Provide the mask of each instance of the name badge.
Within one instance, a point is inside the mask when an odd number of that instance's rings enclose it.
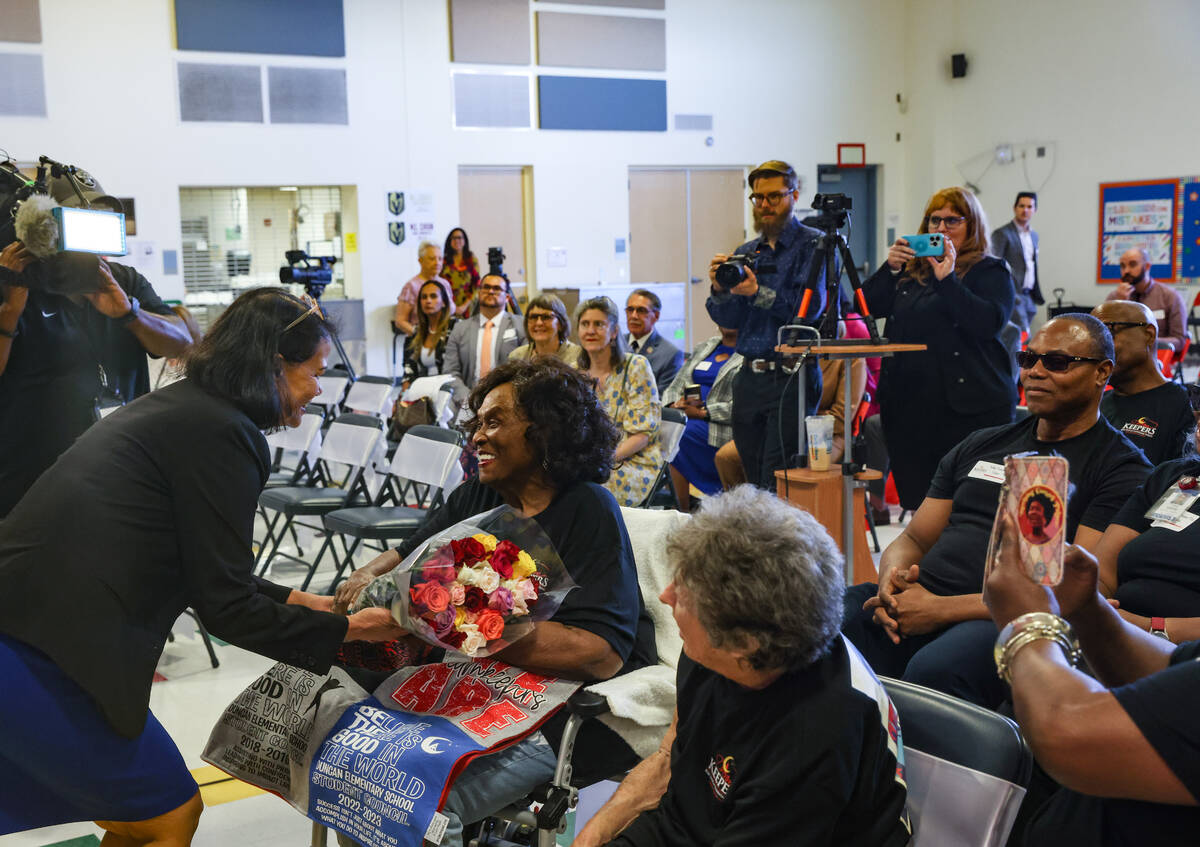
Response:
[[[1005,467],[1001,464],[980,460],[975,465],[968,474],[969,477],[1002,485],[1005,480]]]
[[[502,341],[508,341],[512,340],[516,338],[516,331],[512,328],[508,328],[502,335]]]
[[[707,371],[711,369],[712,362],[708,360],[705,360],[700,362],[695,366],[694,370],[699,371]]]
[[[1164,528],[1175,532],[1179,532],[1185,529],[1197,520],[1197,515],[1189,512],[1182,515],[1176,520],[1158,520],[1152,521],[1151,526],[1154,528]]]
[[[1166,318],[1165,310],[1157,309],[1152,311],[1153,317],[1157,320],[1162,320]]]
[[[1191,516],[1189,523],[1197,517],[1189,511],[1195,502],[1200,490],[1194,488],[1186,490],[1182,489],[1177,484],[1170,487],[1154,504],[1145,516],[1153,522],[1157,521],[1177,523]]]

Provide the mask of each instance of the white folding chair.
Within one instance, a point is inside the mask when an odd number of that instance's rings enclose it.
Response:
[[[341,403],[345,396],[351,383],[349,376],[342,376],[335,373],[327,373],[318,377],[322,392],[310,401],[308,405],[321,407],[324,411],[326,420],[331,420],[341,412]]]
[[[331,471],[326,470],[327,486],[281,486],[264,490],[259,499],[260,506],[276,513],[267,526],[267,537],[271,540],[270,551],[264,554],[268,547],[265,538],[259,549],[260,575],[265,572],[276,554],[295,561],[303,561],[296,556],[280,553],[278,549],[284,535],[294,524],[320,531],[322,527],[297,521],[298,517],[315,517],[357,503],[370,503],[372,499],[364,478],[366,470],[384,436],[381,420],[367,415],[343,414],[332,423],[324,438],[319,463],[325,469],[330,462],[347,465],[347,475],[338,483],[333,480]],[[306,588],[320,561],[319,555],[310,565],[304,584]],[[281,518],[285,523],[276,531]]]
[[[687,417],[681,410],[664,406],[658,432],[658,436],[663,462],[648,494],[638,506],[647,509],[669,474],[669,464],[676,457],[686,427]]]
[[[399,443],[391,461],[387,480],[372,506],[338,509],[323,515],[322,523],[328,534],[324,547],[332,549],[334,534],[341,536],[344,553],[329,590],[331,594],[348,566],[353,570],[353,556],[363,541],[379,542],[378,550],[386,549],[387,542],[405,538],[419,527],[431,509],[441,505],[445,496],[462,481],[462,469],[459,459],[462,451],[461,440],[457,433],[440,427],[421,425],[410,428]]]
[[[385,418],[389,416],[395,399],[396,387],[392,379],[387,377],[361,376],[349,388],[342,405],[345,410]]]

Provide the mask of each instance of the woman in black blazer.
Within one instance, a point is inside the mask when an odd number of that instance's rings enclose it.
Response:
[[[300,424],[305,404],[320,392],[318,380],[330,351],[330,329],[315,302],[301,300],[276,287],[244,293],[186,356],[186,379],[146,395],[91,427],[29,490],[0,527],[0,725],[0,763],[0,833],[93,819],[120,842],[190,844],[202,806],[197,789],[176,747],[147,708],[154,669],[175,618],[191,606],[213,634],[249,650],[320,674],[328,669],[343,639],[392,640],[400,634],[386,609],[346,617],[330,613],[333,599],[300,592],[253,577],[252,534],[256,502],[269,473],[269,453],[261,430]]]
[[[446,287],[437,280],[423,283],[419,290],[415,331],[406,348],[405,354],[403,387],[406,391],[412,381],[420,377],[438,375],[444,372],[445,351],[450,332],[458,320],[454,317],[453,306],[446,296]]]
[[[929,350],[884,358],[878,389],[883,431],[902,508],[913,511],[922,503],[940,459],[965,436],[979,429],[1011,422],[1017,398],[1011,356],[998,338],[1012,311],[1013,288],[1010,274],[1002,261],[989,254],[986,216],[972,192],[954,186],[937,192],[929,201],[918,233],[938,232],[944,235],[944,256],[917,258],[905,238],[898,239],[889,249],[886,263],[862,285],[872,314],[887,318],[886,335],[891,342],[926,344]]]

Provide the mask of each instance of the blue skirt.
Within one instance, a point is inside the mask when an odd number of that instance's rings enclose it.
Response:
[[[715,466],[715,456],[717,449],[708,444],[708,422],[702,419],[691,418],[687,422],[675,460],[671,463],[689,482],[706,495],[714,495],[720,493],[722,489],[721,482]]]
[[[121,736],[108,724],[90,696],[42,653],[0,633],[0,779],[0,835],[40,827],[80,821],[141,821],[162,815],[186,803],[198,790],[179,752],[161,724],[149,713],[143,733],[132,739]]]

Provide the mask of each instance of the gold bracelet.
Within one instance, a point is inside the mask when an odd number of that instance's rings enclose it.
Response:
[[[1010,622],[998,635],[994,649],[994,658],[999,676],[1011,685],[1011,665],[1014,657],[1022,648],[1037,640],[1052,640],[1061,647],[1069,664],[1077,666],[1080,656],[1078,644],[1068,623],[1059,616],[1043,612],[1035,612],[1022,615]]]

